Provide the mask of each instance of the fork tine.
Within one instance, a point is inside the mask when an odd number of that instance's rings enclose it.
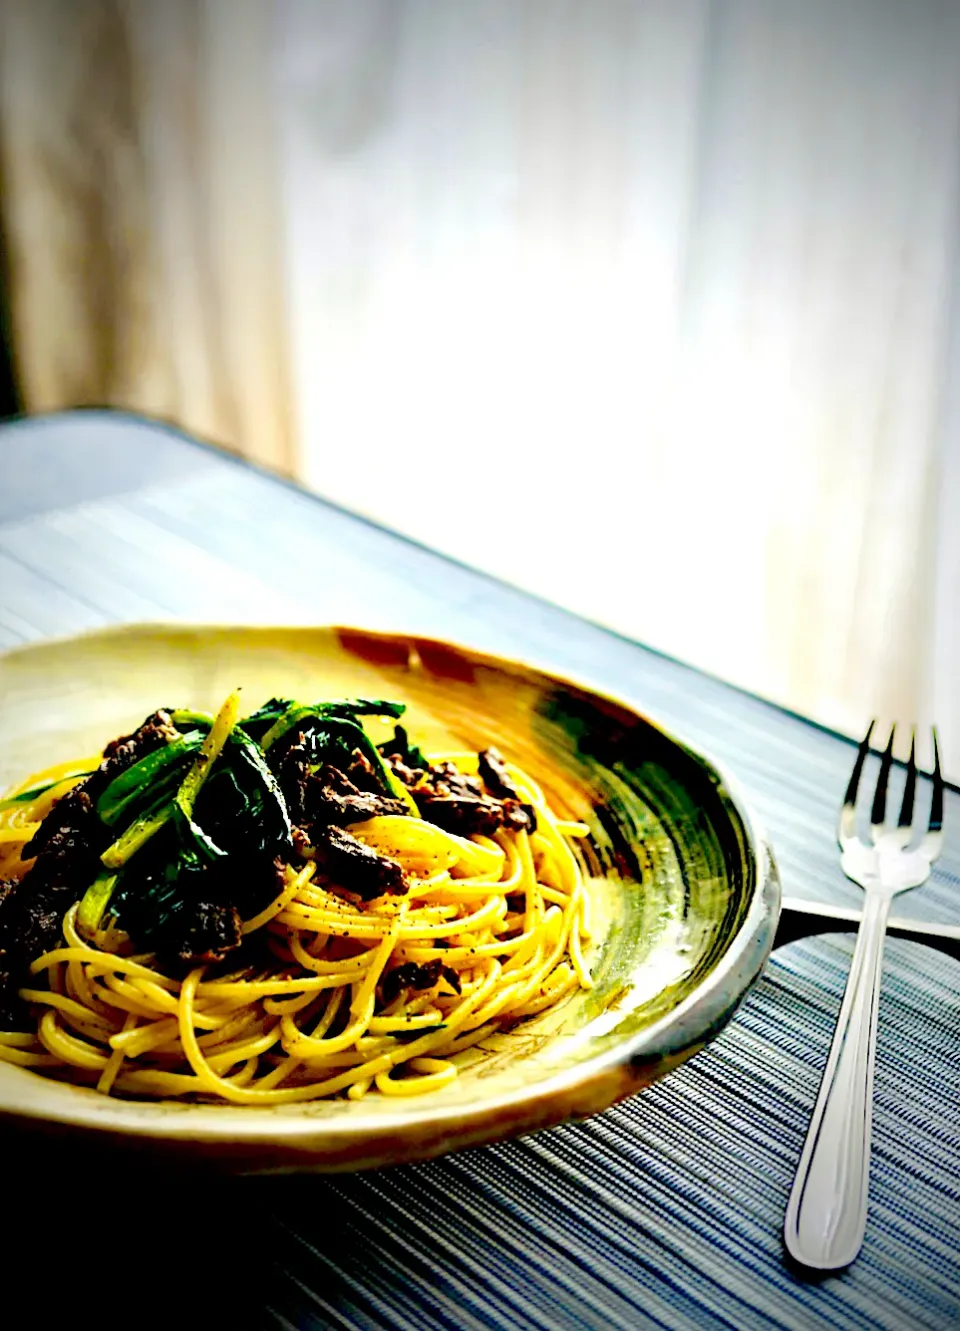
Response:
[[[944,783],[942,778],[936,727],[932,727],[934,759],[933,786],[931,800],[931,808],[928,829],[931,833],[941,832],[942,828],[943,817]]]
[[[871,812],[871,827],[881,827],[884,821],[886,801],[887,785],[892,762],[895,727],[895,723],[891,728],[889,739],[881,757],[881,764]]]
[[[915,758],[916,730],[914,726],[911,730],[911,742],[904,789],[898,824],[899,828],[907,828],[911,826],[912,821],[917,779],[917,771]]]
[[[856,805],[857,794],[864,764],[870,749],[870,742],[875,723],[872,719],[865,736],[860,743],[852,772],[846,789],[838,823],[837,838],[842,849],[856,839],[857,832]]]
[[[872,719],[864,738],[860,743],[856,760],[844,797],[844,806],[855,806],[857,793],[866,757],[869,751],[871,737],[876,722]]]

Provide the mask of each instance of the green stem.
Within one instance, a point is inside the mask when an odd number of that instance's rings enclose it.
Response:
[[[212,726],[214,718],[210,713],[188,709],[174,709],[170,715],[174,725],[181,729],[184,725],[192,727],[197,726],[208,728]]]
[[[176,803],[188,818],[192,817],[193,808],[200,789],[238,721],[240,697],[239,690],[235,690],[228,696],[217,715],[209,732],[204,740],[197,758],[184,779],[176,796]]]
[[[118,879],[118,874],[101,872],[85,893],[78,908],[77,923],[81,930],[89,935],[99,930],[104,913],[111,898]]]
[[[97,814],[106,825],[112,826],[133,806],[150,793],[154,794],[154,804],[159,791],[165,788],[172,794],[188,758],[200,748],[202,737],[200,731],[192,731],[140,760],[113,780],[97,800]],[[181,772],[176,772],[179,765]]]
[[[111,844],[101,856],[101,862],[107,869],[118,870],[170,820],[175,806],[173,800],[162,800],[134,821],[116,841]]]
[[[93,773],[90,769],[85,771],[73,772],[39,784],[16,795],[0,800],[0,812],[20,804],[32,802],[44,793],[68,780],[77,780],[88,777]]]
[[[233,691],[225,701],[201,747],[200,751],[183,780],[173,800],[163,803],[159,809],[155,806],[132,824],[101,856],[101,861],[107,869],[119,869],[170,820],[176,806],[189,820],[201,787],[236,724],[239,713],[239,691]]]

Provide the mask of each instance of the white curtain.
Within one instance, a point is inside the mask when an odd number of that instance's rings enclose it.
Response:
[[[928,0],[653,0],[353,0],[281,0],[277,56],[296,395],[306,479],[334,499],[609,625],[854,734],[873,716],[940,723],[956,775],[960,775],[960,449],[956,309],[960,168],[960,6]]]
[[[20,392],[28,411],[42,411],[87,404],[118,406],[166,418],[280,471],[297,471],[291,420],[279,189],[275,97],[270,73],[279,12],[271,0],[0,0],[0,217],[8,258],[14,358]]]
[[[941,724],[951,773],[960,775],[960,4],[945,0],[0,0],[0,215],[9,250],[14,347],[21,387],[30,410],[100,401],[165,415],[271,466],[296,473],[326,496],[637,638],[855,735],[870,717]]]

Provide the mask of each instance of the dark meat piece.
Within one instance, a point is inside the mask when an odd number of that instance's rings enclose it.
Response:
[[[414,794],[419,786],[428,789],[432,795],[439,797],[454,795],[476,798],[484,796],[483,785],[479,778],[462,773],[451,762],[442,762],[430,765],[425,768],[410,768],[398,757],[387,755],[386,760],[395,774]]]
[[[98,770],[56,802],[30,842],[21,850],[21,859],[37,858],[22,880],[4,894],[0,916],[0,1020],[8,1021],[17,1009],[16,991],[30,962],[59,943],[63,914],[80,897],[99,870],[99,857],[113,835],[96,817],[94,801],[112,780],[139,760],[179,734],[163,709],[149,717],[135,733],[108,743]]]
[[[22,850],[21,859],[27,859],[39,855],[62,827],[74,818],[74,810],[70,800],[82,793],[91,801],[95,801],[111,782],[135,763],[178,737],[180,733],[173,725],[167,710],[161,709],[149,717],[133,734],[113,740],[104,748],[102,762],[94,772],[55,804],[32,839]]]
[[[536,828],[535,814],[531,807],[514,800],[499,801],[491,798],[458,795],[437,797],[427,790],[417,790],[412,792],[422,817],[442,829],[463,836],[475,834],[490,836],[500,829],[532,831]]]
[[[56,804],[45,822],[56,818],[56,828],[27,874],[4,894],[0,916],[0,1018],[6,1025],[15,1017],[19,1001],[16,994],[30,962],[57,945],[60,940],[63,915],[97,873],[99,851],[103,846],[103,838],[91,839],[90,833],[102,828],[95,816],[91,799],[82,789],[75,788]]]
[[[156,944],[157,955],[162,959],[188,965],[212,963],[220,961],[241,943],[241,919],[234,905],[211,901],[192,900],[178,903],[172,909]]]
[[[432,792],[438,796],[455,796],[480,798],[484,796],[483,785],[479,777],[461,773],[450,761],[430,765],[427,771],[427,780]]]
[[[503,814],[503,828],[513,828],[515,832],[537,832],[537,811],[532,804],[522,804],[517,800],[502,800]]]
[[[21,859],[37,857],[36,863],[23,881],[30,884],[30,896],[36,897],[41,884],[70,882],[79,888],[87,885],[91,869],[112,838],[112,834],[95,816],[94,802],[111,782],[141,759],[178,737],[179,733],[173,725],[168,712],[161,709],[148,718],[133,735],[112,740],[105,748],[102,761],[95,772],[57,801],[30,842],[21,851]]]
[[[408,808],[402,801],[388,797],[377,791],[359,790],[347,776],[329,764],[325,764],[307,783],[305,793],[305,809],[308,825],[344,825],[378,816],[407,814]]]
[[[21,850],[21,860],[36,858],[36,863],[30,873],[33,883],[49,874],[51,863],[63,860],[66,855],[75,854],[82,849],[85,829],[92,832],[96,821],[93,800],[86,790],[87,780],[70,790],[55,803],[31,840]],[[110,834],[105,828],[100,840],[106,842]]]
[[[130,735],[113,740],[105,747],[100,767],[85,784],[89,794],[97,794],[118,775],[149,754],[178,738],[181,734],[173,723],[168,709],[159,709],[145,720],[139,728]],[[96,791],[89,789],[92,782],[96,787]]]
[[[383,1002],[388,1004],[398,997],[402,989],[409,988],[420,991],[432,988],[442,977],[458,995],[462,992],[458,973],[451,967],[444,964],[441,959],[434,959],[426,963],[406,962],[388,971],[381,982],[381,991]]]
[[[527,828],[527,823],[521,808],[517,804],[518,820],[511,824],[506,806],[495,800],[485,800],[482,796],[468,795],[450,795],[434,796],[428,791],[414,791],[413,795],[422,818],[447,832],[453,832],[460,836],[492,836],[503,827]]]
[[[478,753],[478,762],[479,774],[490,793],[500,799],[520,800],[519,792],[509,775],[504,760],[497,749],[492,746]]]
[[[422,818],[448,831],[465,836],[473,834],[491,835],[499,829],[536,831],[536,817],[532,806],[521,803],[515,790],[512,798],[498,799],[486,794],[480,777],[462,773],[450,762],[432,764],[426,770],[408,768],[399,758],[387,757],[393,771],[410,790]],[[495,750],[486,750],[493,755],[502,764]]]
[[[323,829],[314,846],[319,869],[333,884],[365,900],[371,900],[385,893],[402,894],[408,890],[408,883],[402,867],[397,861],[381,855],[341,828],[333,826]]]
[[[491,836],[501,828],[506,828],[513,832],[537,832],[537,816],[530,804],[523,804],[518,800],[494,800],[493,797],[471,793],[445,793],[448,787],[446,779],[434,785],[420,785],[411,791],[422,818],[447,832],[455,832],[459,836]]]
[[[346,770],[346,775],[355,787],[360,790],[376,794],[383,794],[383,787],[381,779],[368,758],[360,749],[354,748],[351,755],[351,761]]]
[[[23,1023],[18,1020],[24,1014],[17,1011],[17,1004],[14,981],[10,969],[10,962],[8,957],[0,951],[0,1029],[14,1028]],[[16,880],[0,880],[0,936],[3,932],[4,922],[7,911],[15,901],[18,884]]]
[[[52,812],[58,814],[58,826],[38,855],[34,865],[21,882],[16,897],[16,907],[11,907],[10,922],[14,927],[14,913],[18,914],[17,945],[29,961],[57,943],[60,936],[60,921],[67,908],[80,896],[99,871],[99,855],[109,842],[111,834],[96,818],[93,802],[84,789],[77,787],[59,801]]]
[[[515,830],[525,830],[533,834],[537,829],[537,822],[536,811],[532,805],[510,799],[502,800],[504,811],[504,825]]]
[[[347,775],[330,764],[323,764],[316,773],[310,773],[315,761],[301,733],[296,743],[285,752],[276,769],[278,782],[285,798],[292,823],[311,829],[315,826],[341,825],[389,814],[401,815],[408,812],[406,804],[384,794],[371,764],[359,750],[354,750]]]
[[[287,806],[291,822],[295,824],[303,823],[305,816],[305,803],[306,789],[309,773],[310,758],[306,747],[304,734],[300,733],[297,737],[295,743],[286,749],[276,768],[276,777]]]
[[[491,748],[479,753],[480,776],[462,775],[451,762],[430,766],[428,777],[432,813],[438,815],[429,819],[450,830],[465,829],[464,835],[471,831],[488,835],[499,827],[532,832],[536,830],[536,816],[532,806],[521,802],[519,793],[507,774],[503,760],[495,749]],[[457,811],[439,809],[438,800],[449,797],[461,801]],[[484,783],[493,795],[485,795]]]
[[[5,912],[8,903],[15,899],[15,894],[18,884],[17,880],[11,879],[0,879],[0,929],[2,929]]]
[[[405,786],[411,790],[423,781],[427,775],[426,770],[408,766],[400,757],[392,755],[385,755],[385,759],[394,774]]]

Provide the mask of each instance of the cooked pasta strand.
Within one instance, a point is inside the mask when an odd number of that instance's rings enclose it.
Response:
[[[19,993],[35,1015],[35,1029],[0,1033],[0,1060],[54,1076],[73,1077],[101,1092],[152,1098],[190,1096],[245,1105],[295,1104],[338,1095],[351,1099],[439,1094],[485,1052],[476,1048],[511,1022],[538,1014],[590,985],[590,898],[573,844],[588,834],[585,824],[553,815],[541,788],[517,767],[506,766],[521,798],[536,810],[536,831],[502,830],[491,836],[462,837],[412,815],[388,814],[352,824],[347,830],[367,847],[398,862],[405,876],[405,893],[358,902],[324,876],[322,856],[307,846],[297,867],[278,865],[278,890],[272,901],[241,924],[246,942],[234,967],[199,965],[170,973],[153,955],[134,954],[130,941],[110,920],[88,938],[78,927],[76,903],[65,913],[62,941],[30,964],[30,981]],[[35,798],[0,807],[0,877],[11,862],[24,872],[17,853],[58,799],[100,761],[66,764],[26,780],[11,796],[54,782]],[[477,754],[450,756],[462,773],[477,773]]]

